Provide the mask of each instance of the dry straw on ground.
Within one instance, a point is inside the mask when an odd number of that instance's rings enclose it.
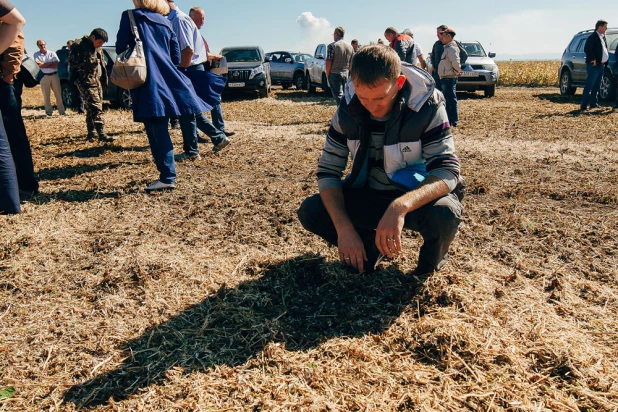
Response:
[[[407,232],[404,253],[369,276],[352,273],[337,263],[335,251],[300,227],[295,214],[302,199],[316,191],[315,166],[334,107],[333,100],[280,89],[271,99],[227,101],[223,105],[229,128],[237,132],[232,145],[218,156],[206,155],[202,161],[178,164],[178,187],[175,191],[148,196],[141,189],[157,177],[144,134],[127,111],[107,110],[104,118],[118,142],[106,146],[85,141],[84,116],[45,117],[37,90],[27,91],[24,111],[43,192],[17,216],[0,216],[0,390],[12,386],[16,392],[0,402],[0,411],[145,410],[460,411],[615,411],[618,407],[618,228],[618,172],[617,113],[604,108],[577,115],[578,98],[560,98],[556,88],[499,88],[493,100],[470,94],[460,95],[461,124],[454,136],[468,186],[464,224],[451,249],[450,263],[440,272],[423,279],[411,276],[421,238]],[[182,144],[179,131],[172,131],[177,148]]]

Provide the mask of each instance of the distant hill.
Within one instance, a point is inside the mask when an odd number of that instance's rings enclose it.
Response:
[[[495,60],[498,61],[507,61],[511,60],[518,61],[523,61],[546,60],[560,60],[562,55],[563,54],[547,53],[542,53],[520,54],[503,54],[497,53]]]

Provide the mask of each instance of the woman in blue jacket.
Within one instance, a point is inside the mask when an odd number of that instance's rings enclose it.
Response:
[[[176,175],[172,141],[169,133],[168,126],[170,116],[177,116],[208,111],[212,108],[197,96],[190,80],[176,68],[180,61],[180,52],[177,40],[165,15],[169,14],[170,8],[165,0],[133,0],[134,7],[133,14],[144,49],[147,67],[147,78],[145,84],[131,91],[132,107],[135,121],[144,123],[153,156],[160,175],[159,180],[144,189],[148,192],[174,188]],[[120,53],[136,45],[127,10],[122,15],[116,43],[116,52]]]

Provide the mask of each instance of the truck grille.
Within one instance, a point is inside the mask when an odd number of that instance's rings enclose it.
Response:
[[[472,69],[477,70],[482,70],[484,69],[483,65],[471,65]]]
[[[474,77],[460,77],[458,78],[458,82],[471,82],[484,81],[486,80],[484,76],[478,76]]]
[[[228,81],[234,82],[235,81],[244,81],[249,80],[250,70],[229,70],[228,75]]]

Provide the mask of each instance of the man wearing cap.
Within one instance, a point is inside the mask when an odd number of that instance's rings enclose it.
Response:
[[[460,202],[460,167],[446,113],[442,94],[435,89],[433,80],[426,72],[412,65],[403,64],[394,49],[378,45],[364,47],[354,55],[350,73],[351,81],[347,83],[345,97],[332,119],[317,169],[318,193],[305,199],[298,212],[299,220],[305,229],[316,234],[337,247],[340,261],[360,271],[372,271],[382,255],[391,258],[402,251],[402,229],[407,228],[420,233],[424,240],[414,273],[420,275],[438,271],[445,263],[448,250],[462,220],[463,207]],[[342,180],[345,170],[350,170],[350,174]]]
[[[34,53],[33,58],[40,68],[44,75],[40,82],[42,92],[44,99],[45,111],[48,116],[53,115],[53,108],[51,104],[51,90],[53,90],[59,114],[64,116],[65,110],[62,99],[60,80],[57,73],[58,69],[59,59],[55,52],[47,50],[47,46],[45,40],[38,40],[37,43],[38,51]]]
[[[438,39],[434,44],[432,48],[431,59],[432,68],[431,73],[433,78],[436,83],[436,87],[441,90],[440,78],[438,74],[438,69],[441,58],[444,48],[441,38],[442,32],[449,27],[445,25],[441,25],[436,28],[436,32]]]
[[[335,28],[333,35],[334,41],[328,45],[327,52],[325,70],[330,88],[338,106],[343,96],[344,88],[348,78],[352,58],[354,54],[354,50],[351,45],[343,41],[345,32],[344,28],[340,26]]]
[[[590,35],[585,42],[584,51],[586,55],[586,68],[587,76],[581,104],[581,110],[586,110],[590,101],[590,108],[599,108],[598,99],[602,77],[603,79],[604,70],[609,58],[609,54],[605,34],[608,24],[606,20],[598,20],[595,26],[595,32]]]
[[[441,33],[441,38],[444,48],[438,68],[438,73],[440,77],[441,86],[446,102],[446,110],[448,115],[448,119],[451,126],[458,126],[458,105],[456,93],[456,86],[458,77],[462,74],[462,69],[460,63],[459,48],[454,40],[455,32],[452,28],[448,28]]]
[[[427,67],[425,59],[423,55],[423,52],[420,46],[414,39],[414,35],[412,31],[407,27],[402,33],[410,36],[413,42],[414,48],[414,52],[412,58],[412,64],[425,70]]]
[[[181,52],[181,60],[179,66],[180,71],[191,70],[205,71],[204,64],[207,60],[208,54],[202,37],[192,18],[177,7],[173,0],[166,0],[172,10],[167,17],[177,38]],[[216,128],[202,112],[189,115],[181,115],[179,120],[183,138],[183,145],[184,153],[178,156],[176,160],[196,160],[201,159],[199,152],[197,130],[198,128],[210,137],[213,144],[213,152],[218,152],[231,143],[223,131]]]

